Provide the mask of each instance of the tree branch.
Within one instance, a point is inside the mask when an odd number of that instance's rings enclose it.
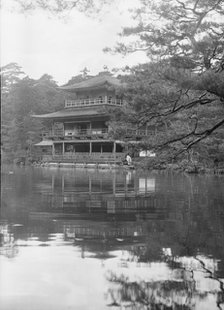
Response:
[[[194,145],[205,139],[209,136],[217,129],[223,125],[224,125],[224,119],[222,120],[214,125],[214,126],[199,133],[194,132],[194,134],[192,130],[191,136],[198,136],[198,138],[187,144],[187,145],[184,149],[177,153],[175,157],[179,156],[179,155],[188,150]],[[189,134],[188,134],[184,137],[180,137],[182,138],[178,140],[178,138],[174,140],[177,140],[173,142],[171,142],[170,144],[175,142],[180,141],[184,139],[189,137],[191,135]],[[169,143],[166,143],[167,146]]]
[[[148,113],[146,112],[151,110],[151,107],[150,107],[142,112],[144,115],[140,121],[147,117],[148,119],[149,120],[150,120],[161,117],[166,117],[174,114],[181,111],[182,110],[186,110],[191,108],[197,105],[197,104],[204,105],[211,103],[215,101],[215,99],[205,98],[203,100],[203,98],[206,94],[207,93],[203,93],[199,98],[188,103],[189,104],[185,104],[179,105],[177,108],[177,105],[179,98],[174,102],[174,104],[173,108],[164,113],[161,113],[155,112],[147,114]]]

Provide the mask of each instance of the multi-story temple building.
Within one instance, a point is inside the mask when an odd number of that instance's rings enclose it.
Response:
[[[127,150],[123,141],[113,139],[110,134],[110,129],[108,122],[110,118],[111,108],[121,109],[125,104],[123,100],[116,95],[116,88],[122,85],[118,79],[106,74],[99,74],[98,76],[92,77],[75,84],[62,87],[60,89],[66,92],[70,99],[65,101],[64,109],[59,111],[47,114],[33,116],[38,118],[47,119],[52,122],[52,129],[44,133],[42,142],[35,144],[41,152],[42,160],[48,162],[63,162],[86,163],[120,163],[125,157]],[[145,135],[145,132],[138,132],[138,135]]]
[[[56,112],[42,115],[35,115],[35,117],[46,119],[52,122],[52,129],[43,134],[43,140],[36,145],[41,151],[42,161],[69,162],[85,162],[89,163],[102,162],[115,162],[120,161],[124,157],[122,144],[114,140],[109,137],[109,128],[107,123],[110,119],[108,109],[110,107],[121,108],[124,103],[121,98],[118,98],[115,94],[115,88],[121,85],[120,80],[108,75],[100,75],[72,85],[61,87],[62,90],[67,91],[68,97],[73,98],[65,101],[64,109]]]

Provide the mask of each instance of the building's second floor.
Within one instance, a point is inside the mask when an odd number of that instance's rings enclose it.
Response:
[[[43,131],[42,134],[43,138],[50,139],[61,139],[61,138],[69,140],[73,139],[77,139],[87,137],[92,137],[97,136],[102,138],[107,137],[109,132],[109,128],[107,124],[107,122],[104,117],[104,119],[99,120],[69,120],[59,121],[53,122],[52,127],[49,129]]]
[[[117,79],[109,75],[98,75],[98,76],[90,78],[74,84],[61,87],[59,88],[67,93],[67,97],[64,109],[56,112],[33,116],[48,121],[45,121],[47,129],[42,132],[42,138],[46,140],[66,140],[89,139],[107,139],[113,136],[113,129],[110,125],[111,116],[115,113],[115,109],[120,109],[125,105],[122,97],[117,94],[117,88],[122,87],[122,83]],[[147,128],[142,129],[132,128],[126,128],[125,123],[122,129],[121,127],[121,137],[129,137],[140,138],[153,133]]]
[[[103,119],[83,120],[69,120],[59,121],[53,122],[52,127],[44,130],[43,129],[42,136],[43,139],[52,140],[69,140],[92,139],[107,139],[113,136],[114,130],[110,125],[109,118],[101,118]],[[155,135],[155,130],[152,130],[152,128],[143,128],[139,129],[135,128],[127,128],[125,126],[119,130],[122,137],[128,137],[140,138],[151,135]]]

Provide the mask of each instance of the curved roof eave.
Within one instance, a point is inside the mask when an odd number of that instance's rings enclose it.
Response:
[[[56,119],[61,118],[59,119],[66,118],[84,117],[101,116],[105,116],[107,115],[106,111],[101,111],[94,109],[72,109],[65,109],[59,111],[45,114],[37,115],[30,115],[34,118],[51,119]]]
[[[121,83],[121,81],[114,77],[107,75],[101,75],[103,76],[98,76],[85,80],[81,82],[70,85],[58,87],[62,90],[66,90],[68,91],[77,90],[75,91],[81,90],[98,88],[103,87],[111,87],[109,86],[115,87],[119,87],[123,85],[123,83]]]

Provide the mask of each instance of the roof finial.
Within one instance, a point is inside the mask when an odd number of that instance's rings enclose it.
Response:
[[[82,76],[84,80],[87,76],[87,73],[90,72],[87,68],[86,66],[84,69],[79,72],[82,72]]]
[[[109,70],[109,69],[107,65],[104,65],[103,67],[103,71],[99,72],[98,76],[99,75],[110,75],[111,76],[112,75],[110,71]]]

